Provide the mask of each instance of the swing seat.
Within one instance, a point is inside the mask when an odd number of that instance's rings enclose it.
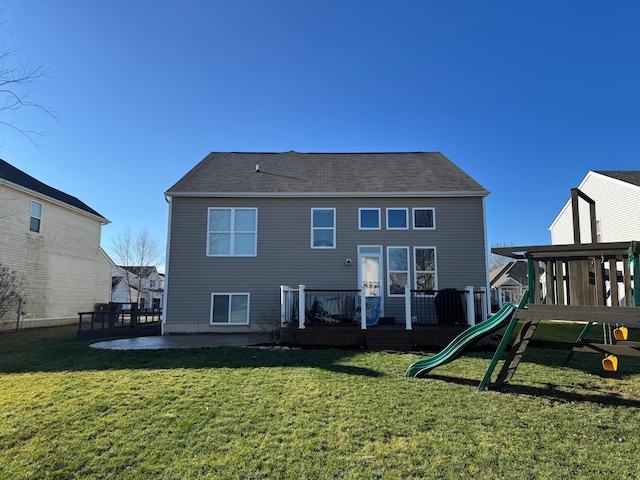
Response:
[[[604,370],[607,371],[617,371],[618,363],[618,358],[614,355],[610,355],[608,356],[602,360],[602,365]]]
[[[627,340],[628,338],[628,328],[624,326],[622,326],[615,329],[614,330],[614,338],[617,340]]]

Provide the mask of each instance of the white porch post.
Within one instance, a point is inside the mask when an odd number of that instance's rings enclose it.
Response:
[[[503,307],[503,294],[502,287],[500,286],[497,291],[498,299],[498,307],[501,308]]]
[[[366,289],[363,285],[360,291],[361,311],[361,329],[365,329],[367,328],[366,321],[366,315],[367,311],[366,304]]]
[[[299,285],[299,305],[298,310],[299,322],[298,329],[305,329],[305,316],[306,312],[305,305],[305,285]]]
[[[464,289],[466,290],[467,310],[467,322],[470,326],[475,324],[474,305],[474,286],[468,286]]]
[[[411,306],[411,291],[409,285],[405,285],[405,318],[406,330],[412,330]]]
[[[280,312],[281,326],[285,326],[285,313],[286,309],[285,302],[286,301],[285,296],[285,286],[281,284],[280,289]]]

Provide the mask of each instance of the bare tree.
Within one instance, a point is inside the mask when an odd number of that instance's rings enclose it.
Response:
[[[507,264],[509,262],[514,260],[511,258],[496,254],[490,252],[489,259],[489,270],[492,271]],[[494,243],[491,248],[509,247],[513,246],[513,243]]]
[[[0,322],[7,323],[13,319],[3,318],[12,312],[16,311],[18,305],[21,297],[25,294],[26,288],[26,283],[23,276],[16,271],[12,270],[8,267],[0,264]]]
[[[44,135],[40,132],[21,127],[7,119],[9,113],[14,113],[25,108],[38,110],[57,121],[57,118],[53,110],[45,105],[32,101],[31,97],[36,85],[43,79],[50,76],[48,65],[44,64],[33,66],[28,63],[22,63],[14,59],[19,49],[0,43],[0,125],[10,128],[26,136],[32,143],[36,144],[34,137]],[[4,29],[4,21],[0,21],[0,29]]]
[[[129,227],[125,231],[117,235],[113,241],[112,254],[118,265],[123,268],[124,280],[128,291],[129,301],[139,303],[140,294],[144,281],[157,267],[163,263],[163,253],[160,243],[149,233],[147,229],[142,229],[135,235]]]

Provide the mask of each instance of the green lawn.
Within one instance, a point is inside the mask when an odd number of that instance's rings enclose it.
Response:
[[[568,368],[560,366],[567,352],[530,349],[510,385],[499,391],[475,392],[492,352],[472,352],[451,363],[438,368],[426,379],[404,379],[405,368],[426,354],[330,350],[273,351],[231,347],[207,349],[163,351],[114,351],[90,349],[87,342],[74,341],[74,328],[64,327],[0,334],[0,478],[164,478],[323,479],[346,478],[506,478],[638,478],[637,449],[640,444],[640,359],[622,356],[618,373],[603,372],[598,355],[577,354]],[[575,338],[577,325],[543,325],[541,336],[552,338]],[[631,330],[632,339],[640,340],[640,330]]]

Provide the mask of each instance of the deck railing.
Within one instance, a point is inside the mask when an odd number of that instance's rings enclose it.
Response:
[[[472,325],[480,322],[487,318],[487,306],[486,289],[469,289],[463,290],[449,289],[439,290],[410,290],[412,323],[414,325],[426,325],[467,324]]]
[[[281,290],[281,325],[290,327],[303,328],[309,325],[357,325],[366,330],[376,305],[372,298],[364,298],[363,290],[319,290],[307,289],[304,285],[294,288],[282,285]],[[405,290],[405,307],[403,323],[408,331],[414,325],[472,325],[480,322],[487,318],[487,301],[486,288],[467,287],[463,290],[448,289],[440,290]],[[363,302],[367,304],[366,318],[362,318],[360,306]],[[304,314],[300,316],[301,304]]]
[[[123,335],[129,335],[128,330],[133,330],[147,327],[153,325],[159,325],[162,317],[162,309],[139,309],[136,303],[109,303],[108,308],[97,311],[89,312],[78,312],[79,319],[77,336],[80,338],[85,337],[105,337]]]

